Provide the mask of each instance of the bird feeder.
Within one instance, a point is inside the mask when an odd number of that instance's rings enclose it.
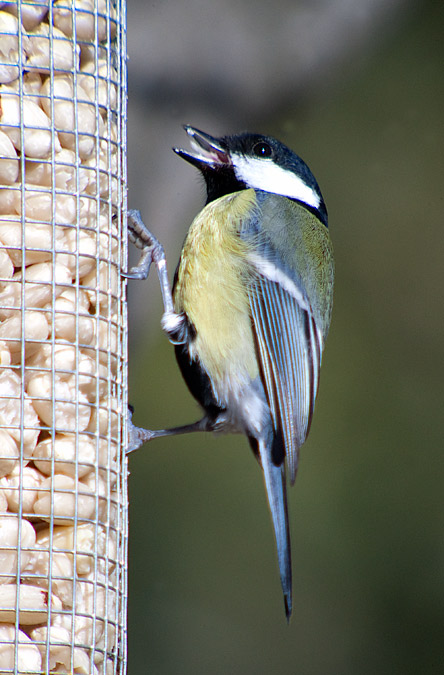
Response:
[[[127,521],[126,462],[122,449],[126,435],[127,385],[126,307],[121,274],[126,258],[125,222],[126,204],[126,78],[125,5],[117,0],[20,0],[0,3],[0,668],[2,673],[57,673],[106,674],[126,672]]]

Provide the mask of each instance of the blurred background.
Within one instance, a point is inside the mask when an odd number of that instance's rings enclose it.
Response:
[[[148,2],[132,0],[128,4],[129,84],[129,201],[165,246],[171,278],[187,228],[204,202],[204,189],[195,170],[171,152],[171,145],[189,146],[180,124],[188,122],[214,135],[246,130],[274,134],[302,156],[316,175],[327,203],[337,268],[333,322],[324,355],[320,391],[310,437],[304,446],[297,481],[289,495],[293,546],[294,610],[290,627],[285,621],[273,536],[260,471],[243,437],[200,435],[157,440],[130,457],[129,674],[184,675],[239,673],[246,675],[441,674],[444,661],[444,598],[443,307],[444,3],[430,0],[276,0]],[[154,429],[194,421],[200,413],[180,378],[172,348],[160,330],[161,300],[155,271],[146,282],[130,282],[130,395],[137,423]]]

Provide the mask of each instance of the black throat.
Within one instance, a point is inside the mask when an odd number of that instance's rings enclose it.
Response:
[[[207,192],[207,204],[221,197],[247,188],[244,182],[237,179],[232,169],[223,167],[216,169],[208,169],[202,170],[202,173],[205,180]]]

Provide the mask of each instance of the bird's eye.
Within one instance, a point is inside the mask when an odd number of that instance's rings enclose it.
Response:
[[[272,154],[272,149],[270,145],[268,143],[264,142],[257,142],[253,147],[253,153],[257,156],[263,158],[269,158]]]

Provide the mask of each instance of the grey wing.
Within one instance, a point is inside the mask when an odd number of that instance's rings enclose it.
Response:
[[[252,284],[250,292],[250,303],[255,337],[263,381],[272,417],[275,432],[282,435],[291,483],[295,480],[297,470],[299,449],[307,437],[311,423],[318,386],[322,349],[322,338],[308,304],[293,296],[279,284],[259,274]]]

